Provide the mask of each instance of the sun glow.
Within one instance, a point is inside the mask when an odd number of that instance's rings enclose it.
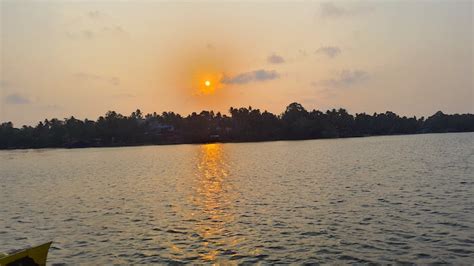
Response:
[[[186,44],[184,47],[174,49],[180,52],[170,54],[170,57],[166,59],[168,69],[170,69],[170,86],[176,88],[177,96],[190,102],[187,107],[191,112],[195,109],[219,109],[223,110],[227,109],[231,99],[236,99],[230,95],[235,96],[236,92],[231,90],[227,89],[227,85],[222,82],[224,77],[225,73],[237,73],[242,69],[239,49],[236,49],[235,42],[230,42],[231,37],[225,38],[225,41],[215,43],[215,47],[211,49],[207,46],[201,44],[206,44],[206,41],[201,41],[196,37],[191,45]]]
[[[198,92],[198,95],[213,95],[223,86],[220,84],[221,74],[218,73],[220,72],[214,71],[204,71],[195,75],[196,79],[194,85]]]

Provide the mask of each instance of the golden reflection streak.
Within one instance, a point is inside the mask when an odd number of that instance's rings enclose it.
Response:
[[[194,199],[194,203],[201,212],[198,216],[200,220],[196,225],[196,230],[203,239],[203,252],[200,252],[200,256],[203,260],[210,261],[215,261],[219,252],[216,247],[229,246],[233,246],[237,243],[229,237],[229,229],[225,226],[234,219],[232,211],[232,203],[235,195],[227,179],[229,173],[227,160],[222,144],[207,144],[201,146],[197,167],[197,185]]]

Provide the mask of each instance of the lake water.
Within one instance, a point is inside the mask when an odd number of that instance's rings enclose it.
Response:
[[[474,263],[474,133],[374,137],[346,139],[225,144],[126,147],[122,148],[59,149],[0,151],[0,251],[54,240],[47,260],[51,263],[114,263],[229,262],[296,263],[357,262]]]

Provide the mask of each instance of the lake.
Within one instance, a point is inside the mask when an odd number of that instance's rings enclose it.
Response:
[[[311,263],[404,262],[474,264],[474,133],[391,136],[342,139],[194,145],[151,146],[110,148],[22,150],[0,151],[0,251],[54,240],[48,258],[48,263],[203,263],[214,262]]]

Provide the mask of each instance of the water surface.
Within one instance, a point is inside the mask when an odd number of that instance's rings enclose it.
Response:
[[[104,263],[235,262],[292,263],[359,262],[474,263],[474,133],[458,134],[439,134],[280,142],[104,148],[0,151],[0,249],[4,250],[54,240],[48,259],[50,263]]]

